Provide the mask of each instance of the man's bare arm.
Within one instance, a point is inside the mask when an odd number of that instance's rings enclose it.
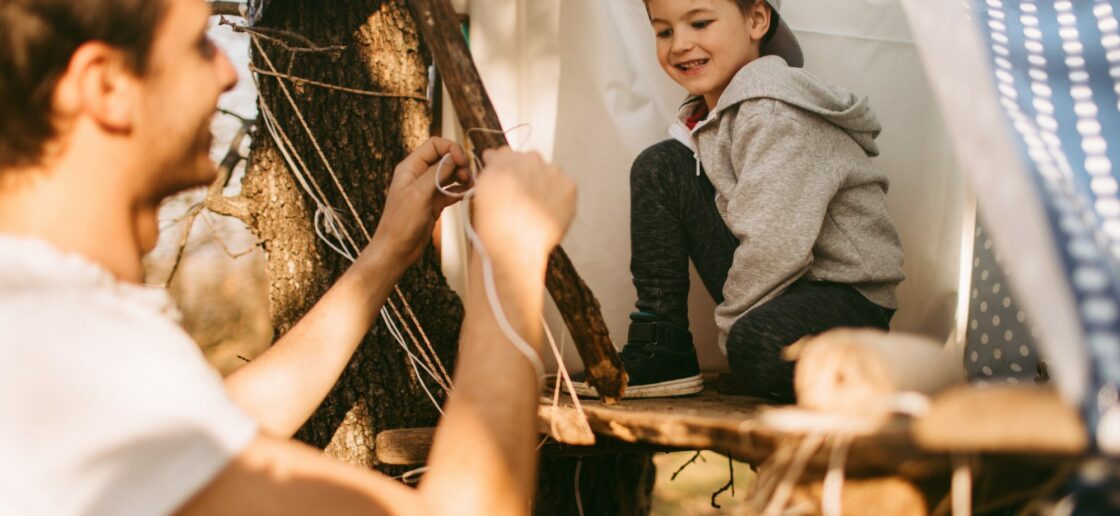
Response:
[[[438,172],[445,177],[462,173],[467,162],[461,148],[447,140],[433,138],[421,146],[397,167],[379,226],[370,243],[352,266],[297,324],[266,352],[226,379],[226,386],[234,400],[255,418],[264,430],[271,435],[287,437],[293,435],[319,405],[336,382],[404,271],[417,260],[430,239],[435,220],[442,209],[456,200],[436,191],[434,176]],[[434,166],[445,155],[451,155],[445,167]]]
[[[493,308],[485,293],[481,265],[477,253],[471,263],[472,286],[463,329],[455,389],[449,401],[429,458],[429,469],[418,491],[409,489],[380,475],[335,462],[306,447],[266,437],[259,438],[216,479],[181,510],[184,515],[269,514],[527,514],[536,478],[536,406],[539,393],[535,370],[498,327]],[[480,184],[475,213],[477,230],[492,258],[494,282],[503,312],[516,332],[538,350],[541,346],[541,329],[537,322],[543,302],[543,278],[548,254],[566,230],[574,209],[574,185],[555,168],[545,166],[539,157],[502,152],[488,155],[488,173]]]
[[[416,491],[385,476],[328,458],[318,450],[287,440],[260,435],[207,486],[184,505],[177,513],[182,516],[218,516],[265,515],[290,516],[316,514],[346,515],[406,514],[411,515],[433,514]]]

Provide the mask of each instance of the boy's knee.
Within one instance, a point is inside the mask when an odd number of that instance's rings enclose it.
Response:
[[[786,360],[783,355],[784,349],[792,343],[774,333],[764,317],[752,313],[746,315],[734,324],[726,341],[727,356],[730,368],[747,389],[748,394],[786,403],[794,402],[793,385],[794,363]]]
[[[680,142],[673,140],[665,140],[647,148],[636,158],[631,169],[630,178],[632,186],[639,186],[649,183],[665,184],[673,181],[684,171],[695,169],[695,158],[692,152]]]

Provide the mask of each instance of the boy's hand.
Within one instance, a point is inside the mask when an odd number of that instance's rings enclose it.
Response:
[[[566,232],[575,213],[576,185],[556,167],[545,163],[538,153],[519,153],[504,148],[485,152],[483,156],[486,166],[480,175],[475,196],[474,226],[492,255],[501,256],[540,252],[545,256],[558,244]]]
[[[415,262],[421,255],[431,237],[436,219],[444,208],[460,200],[442,193],[434,187],[437,170],[440,174],[440,184],[447,185],[456,182],[469,186],[470,176],[466,154],[459,145],[443,138],[433,137],[424,143],[401,162],[396,168],[387,195],[384,211],[373,239],[380,246],[386,246],[392,256],[407,266]],[[443,166],[438,165],[443,160]]]

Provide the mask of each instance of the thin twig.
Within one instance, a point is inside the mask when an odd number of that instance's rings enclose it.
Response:
[[[717,496],[730,489],[732,497],[734,497],[734,479],[733,460],[729,453],[728,455],[729,471],[729,478],[727,484],[726,484],[712,494],[710,503],[713,508],[719,509],[722,507],[716,503]]]
[[[225,253],[230,258],[236,260],[255,251],[261,244],[259,241],[243,251],[237,252],[232,252],[225,243],[223,239],[218,234],[219,232],[207,215],[204,211],[202,214],[202,219],[207,225],[213,233],[213,239]]]
[[[195,219],[203,208],[203,203],[198,203],[190,207],[185,218],[183,231],[177,251],[176,256],[171,269],[164,284],[164,288],[169,288],[180,266],[190,235]]]
[[[257,38],[265,40],[293,53],[326,53],[337,54],[347,49],[346,45],[318,45],[302,35],[297,33],[275,28],[251,27],[241,24],[232,22],[224,17],[219,21],[219,25],[229,26],[234,32],[247,33]],[[296,40],[304,46],[293,46],[280,37],[285,37],[291,40]]]
[[[697,451],[690,459],[679,467],[671,476],[670,481],[675,481],[678,475],[682,472],[689,466],[695,463],[697,459],[702,458],[702,451]]]
[[[253,119],[247,118],[233,111],[220,107],[218,107],[217,111],[222,114],[234,117],[238,119],[243,123],[251,124],[255,124],[257,120]]]
[[[415,100],[419,102],[427,103],[429,100],[425,97],[413,94],[402,94],[378,92],[335,85],[283,73],[264,70],[250,64],[249,67],[250,71],[261,75],[285,79],[293,82],[297,84],[306,84],[323,88],[359,95],[384,98],[401,98]]]

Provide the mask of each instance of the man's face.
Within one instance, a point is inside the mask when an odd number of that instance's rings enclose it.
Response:
[[[703,96],[712,106],[738,71],[749,62],[759,57],[759,45],[751,40],[751,19],[741,11],[734,0],[648,0],[647,7],[656,40],[657,58],[666,73],[692,95]]]
[[[140,113],[135,128],[139,151],[151,174],[142,180],[148,200],[157,203],[164,198],[185,189],[207,184],[215,180],[216,170],[209,156],[211,140],[210,121],[216,109],[218,97],[237,83],[236,73],[225,54],[215,46],[206,33],[211,8],[202,0],[164,0],[169,2],[168,14],[160,23],[151,52],[148,71],[142,79]]]

